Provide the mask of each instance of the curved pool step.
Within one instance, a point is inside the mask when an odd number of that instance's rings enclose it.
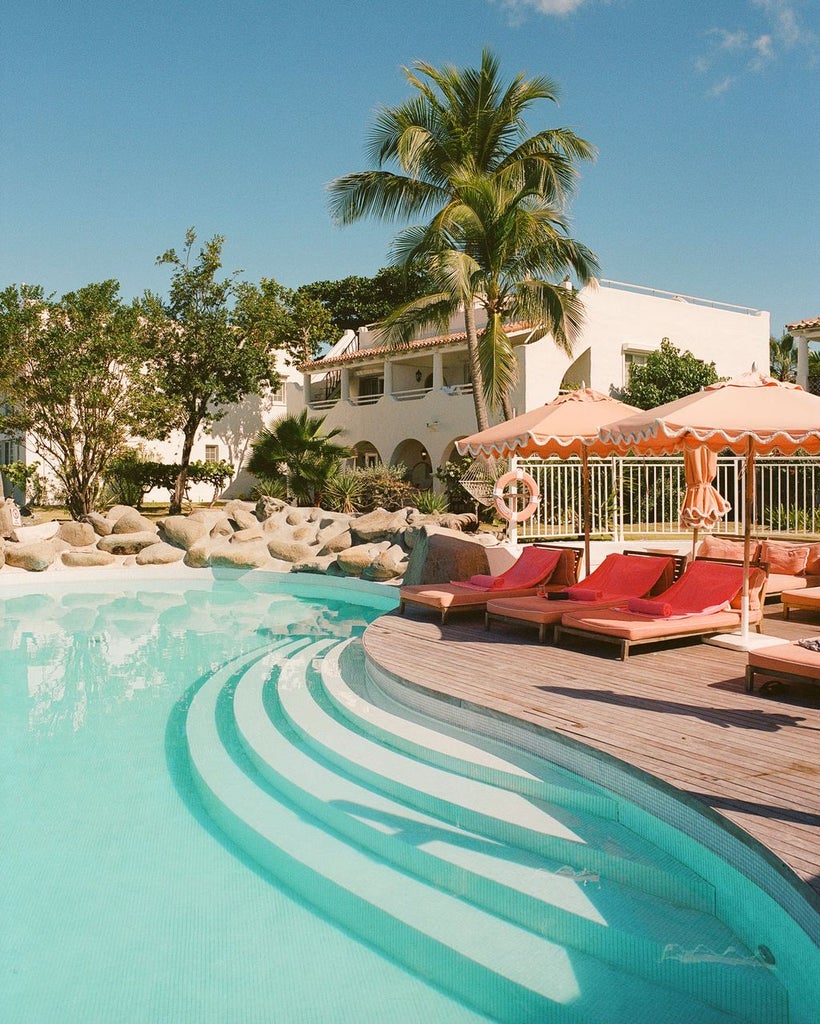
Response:
[[[711,912],[714,907],[714,890],[705,880],[617,822],[574,811],[452,773],[376,743],[342,723],[317,701],[314,691],[320,687],[300,685],[300,666],[294,661],[283,666],[279,688],[279,702],[287,721],[307,745],[346,773],[400,801],[470,831],[543,855],[579,871],[604,876],[658,896],[667,901]]]
[[[481,740],[479,744],[463,730],[443,727],[439,722],[434,727],[422,715],[400,708],[386,696],[368,692],[364,661],[359,642],[346,641],[328,652],[321,662],[321,680],[324,691],[338,713],[354,727],[385,745],[433,765],[510,791],[556,803],[569,808],[592,812],[598,817],[616,819],[617,803],[608,794],[561,769],[492,740]]]
[[[237,684],[233,700],[237,733],[248,756],[271,785],[328,827],[400,868],[559,943],[589,954],[659,984],[723,1006],[737,1006],[738,997],[727,996],[725,973],[711,964],[685,964],[667,955],[668,948],[685,949],[695,933],[710,948],[723,950],[733,943],[733,933],[714,917],[666,903],[606,880],[578,881],[574,871],[558,863],[460,829],[393,800],[313,758],[295,739],[279,714],[267,664],[261,662],[249,667]],[[745,969],[739,1005],[747,1007],[751,988],[771,987],[765,972]],[[290,663],[278,683],[289,689],[314,651],[310,649]]]
[[[503,1022],[544,1021],[553,1024],[589,1024],[612,1019],[615,1006],[621,1020],[645,1019],[647,1007],[674,1006],[675,1020],[701,1024],[737,1024],[737,1017],[619,970],[585,954],[561,946],[422,881],[347,842],[280,795],[272,792],[230,754],[223,741],[224,723],[218,722],[226,686],[229,690],[241,669],[253,665],[255,655],[217,671],[198,691],[189,707],[186,728],[193,778],[208,813],[238,845],[285,884],[345,926],[419,973]],[[268,659],[271,670],[276,668],[276,653]]]

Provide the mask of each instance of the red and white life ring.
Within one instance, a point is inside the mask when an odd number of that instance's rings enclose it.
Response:
[[[536,511],[540,500],[540,494],[537,483],[533,477],[522,469],[516,469],[504,474],[496,481],[493,491],[495,508],[502,517],[510,522],[519,523],[528,520]],[[514,496],[519,493],[518,489],[521,484],[529,494],[529,502],[523,509],[517,510]],[[511,484],[515,485],[512,505],[504,491]]]

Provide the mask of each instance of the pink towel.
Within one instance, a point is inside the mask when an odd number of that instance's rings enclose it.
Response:
[[[572,586],[567,592],[567,596],[571,601],[594,602],[604,599],[604,592],[600,590],[596,590],[583,587]]]
[[[670,617],[673,611],[672,607],[669,603],[658,600],[635,598],[630,598],[628,602],[628,611],[653,617]]]
[[[525,547],[516,561],[512,566],[497,576],[482,574],[476,574],[466,581],[450,581],[456,585],[478,590],[497,591],[512,589],[532,589],[545,582],[553,573],[561,557],[562,552],[552,549],[544,549],[532,547]]]
[[[614,553],[607,556],[601,564],[588,576],[578,584],[569,588],[570,599],[579,600],[626,599],[630,597],[641,597],[650,592],[670,563],[669,557],[660,557]],[[593,592],[593,597],[574,597],[578,591]]]

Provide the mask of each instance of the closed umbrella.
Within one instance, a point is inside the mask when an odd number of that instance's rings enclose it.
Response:
[[[613,451],[613,445],[601,439],[600,432],[605,425],[639,412],[636,408],[589,388],[583,388],[559,396],[551,402],[457,442],[457,448],[461,454],[490,457],[538,456],[543,458],[551,456],[567,457],[577,456],[581,459],[583,533],[586,572],[590,572],[590,477],[588,459],[590,454],[607,455]]]
[[[717,453],[705,446],[694,447],[684,450],[684,467],[687,487],[679,514],[680,525],[687,529],[693,529],[693,557],[696,547],[699,529],[711,529],[720,522],[731,509],[731,505],[716,489],[712,484],[717,472]]]
[[[754,468],[756,455],[776,452],[789,456],[801,450],[810,455],[820,454],[820,398],[793,384],[782,382],[754,370],[733,380],[717,382],[696,393],[609,425],[601,429],[600,440],[622,451],[633,450],[639,454],[657,454],[677,452],[704,446],[716,453],[728,449],[745,458],[744,515],[744,562],[740,640],[736,642],[722,637],[723,644],[748,649],[754,642],[748,632],[749,569],[754,494]]]

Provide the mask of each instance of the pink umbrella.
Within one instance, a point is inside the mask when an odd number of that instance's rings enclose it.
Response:
[[[577,456],[581,459],[583,522],[586,573],[590,571],[589,543],[590,525],[590,480],[588,458],[590,454],[601,455],[611,454],[615,447],[600,438],[601,428],[619,419],[640,412],[635,408],[587,387],[559,396],[551,402],[457,442],[457,448],[461,454],[491,457],[540,456]]]
[[[684,464],[687,487],[678,517],[682,527],[693,529],[693,557],[696,546],[698,531],[703,528],[711,530],[731,509],[731,505],[715,488],[711,482],[715,477],[717,470],[717,453],[704,446],[688,448],[684,451]]]
[[[640,454],[670,453],[704,446],[716,453],[726,448],[745,457],[745,489],[744,574],[741,629],[743,644],[748,645],[748,593],[750,541],[754,499],[754,464],[756,455],[777,452],[788,456],[800,450],[810,455],[820,454],[820,398],[795,385],[778,381],[754,370],[733,380],[718,382],[696,393],[609,425],[601,430],[600,440],[622,451],[633,450]]]

